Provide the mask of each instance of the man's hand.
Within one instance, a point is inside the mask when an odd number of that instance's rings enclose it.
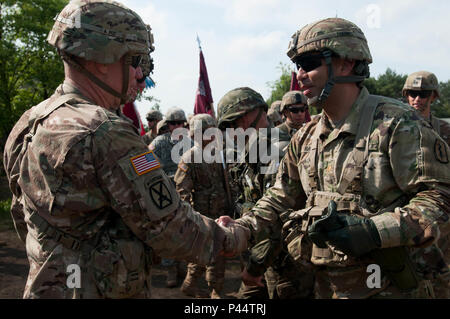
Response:
[[[263,287],[265,286],[263,282],[262,283],[263,276],[254,277],[248,273],[246,268],[245,267],[241,275],[242,279],[243,282],[248,286],[254,286]]]
[[[373,221],[369,218],[354,216],[343,214],[338,214],[337,209],[337,204],[333,201],[329,202],[327,215],[316,221],[308,228],[308,236],[319,248],[326,248],[328,243],[334,246],[346,254],[351,256],[358,257],[362,256],[375,249],[381,247],[381,240],[377,229]]]
[[[247,250],[248,242],[250,238],[250,230],[247,228],[237,223],[231,218],[228,216],[222,216],[218,219],[216,219],[216,222],[219,226],[225,233],[225,237],[223,241],[223,248],[220,254],[226,257],[233,257]]]

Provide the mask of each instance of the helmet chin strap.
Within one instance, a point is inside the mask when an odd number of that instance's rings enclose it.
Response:
[[[311,106],[315,106],[321,108],[322,108],[325,101],[329,96],[333,88],[336,83],[354,83],[361,82],[367,77],[363,76],[358,76],[356,75],[335,77],[333,72],[332,65],[332,51],[328,50],[322,51],[328,71],[328,78],[326,83],[324,87],[319,96],[315,96],[312,98],[308,99],[307,104]]]
[[[71,57],[66,54],[61,54],[63,60],[87,77],[99,87],[108,93],[116,97],[120,98],[120,105],[124,104],[128,102],[128,95],[127,97],[129,74],[129,65],[131,65],[131,55],[127,54],[125,57],[123,65],[122,91],[121,94],[112,88],[107,84],[94,75],[80,64]]]

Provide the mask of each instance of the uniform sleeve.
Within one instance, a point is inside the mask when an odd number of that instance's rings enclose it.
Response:
[[[194,182],[192,177],[193,169],[181,159],[178,165],[177,171],[174,177],[175,182],[177,191],[180,196],[181,200],[191,203],[191,195],[194,188]]]
[[[449,231],[450,185],[449,147],[425,121],[415,121],[403,118],[392,128],[388,150],[393,176],[398,186],[411,199],[405,206],[395,208],[393,212],[387,212],[372,218],[376,225],[380,235],[383,248],[407,245],[418,247],[427,246],[438,240],[440,236],[445,236]]]
[[[300,141],[294,137],[285,156],[281,161],[274,186],[268,189],[265,194],[256,204],[254,208],[237,221],[250,229],[252,234],[251,241],[257,243],[263,240],[276,237],[276,234],[281,233],[282,222],[278,216],[289,209],[297,210],[303,208],[306,200],[306,196],[301,185],[298,167],[299,158],[297,150],[299,150]]]
[[[221,244],[213,239],[220,236],[222,231],[214,221],[192,210],[190,205],[181,201],[172,183],[160,167],[158,160],[143,142],[141,138],[134,133],[126,122],[110,120],[97,129],[92,140],[92,154],[98,182],[109,200],[112,210],[118,213],[129,228],[144,242],[151,247],[162,257],[174,257],[201,264],[209,264],[216,256]]]

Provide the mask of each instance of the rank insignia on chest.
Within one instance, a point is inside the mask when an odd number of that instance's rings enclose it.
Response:
[[[152,151],[150,151],[143,154],[141,154],[131,158],[130,160],[133,166],[133,167],[138,175],[142,175],[147,173],[153,170],[161,167],[160,164],[154,155]]]

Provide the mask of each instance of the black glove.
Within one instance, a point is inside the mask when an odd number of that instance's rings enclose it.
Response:
[[[337,210],[337,206],[334,201],[330,201],[328,207],[328,213],[323,217],[312,224],[308,229],[308,237],[320,248],[327,248],[326,242],[334,246],[349,256],[360,257],[377,248],[381,247],[381,240],[377,229],[373,221],[369,218],[354,216],[343,214],[338,214]]]

